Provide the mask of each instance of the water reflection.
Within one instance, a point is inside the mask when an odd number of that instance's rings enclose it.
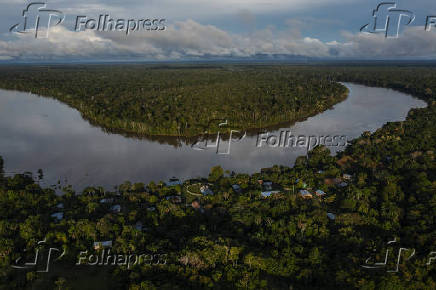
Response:
[[[192,139],[156,137],[146,139],[130,138],[117,134],[112,134],[94,126],[83,120],[79,112],[55,100],[19,92],[0,90],[0,154],[5,160],[5,170],[11,172],[36,171],[41,167],[44,171],[44,179],[47,184],[54,184],[59,180],[71,184],[75,189],[79,190],[88,185],[101,185],[108,189],[127,180],[134,182],[165,181],[174,176],[184,179],[208,175],[211,166],[220,165],[225,169],[240,172],[252,173],[275,164],[292,165],[297,157],[306,153],[306,149],[298,147],[256,147],[257,136],[249,136],[236,143],[232,143],[229,156],[216,154],[216,149],[199,151],[191,149]],[[387,122],[403,120],[411,108],[425,107],[425,103],[408,95],[388,89],[372,88],[354,84],[345,84],[350,90],[350,95],[345,101],[322,113],[283,129],[291,131],[293,135],[317,136],[322,135],[345,135],[350,140],[359,136],[365,131],[374,131]],[[271,134],[280,135],[280,130],[271,130]],[[334,152],[343,148],[331,147]]]

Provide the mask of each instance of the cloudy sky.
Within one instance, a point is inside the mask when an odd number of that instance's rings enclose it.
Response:
[[[429,32],[424,29],[427,16],[436,16],[436,0],[389,0],[385,2],[396,2],[397,11],[391,14],[391,25],[396,25],[394,20],[399,10],[409,10],[416,18],[407,26],[408,16],[401,18],[398,38],[386,38],[383,32],[378,33],[360,32],[362,26],[372,21],[372,11],[383,1],[365,0],[148,0],[143,1],[135,0],[78,0],[74,1],[60,0],[47,0],[45,9],[61,11],[65,17],[63,23],[50,27],[48,38],[35,38],[35,32],[27,28],[27,33],[15,33],[23,30],[23,11],[31,1],[17,0],[0,0],[0,61],[16,62],[29,61],[164,60],[242,59],[261,56],[274,57],[355,58],[374,59],[436,59],[436,25]],[[114,19],[165,19],[166,30],[160,31],[135,30],[127,35],[122,31],[100,31],[89,29],[78,32],[74,30],[77,16],[98,19],[100,14],[107,14]],[[28,28],[36,16],[36,10],[28,12]],[[378,21],[383,24],[387,16],[386,12],[379,12]],[[45,12],[40,10],[40,23],[48,22]],[[11,33],[10,28],[16,24],[20,24]],[[40,24],[41,32],[48,25]],[[52,24],[58,19],[53,15]]]

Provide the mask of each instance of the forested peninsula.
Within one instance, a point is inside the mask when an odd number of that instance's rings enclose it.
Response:
[[[320,78],[312,70],[300,69],[287,66],[247,66],[200,67],[194,66],[183,67],[173,66],[169,67],[130,65],[107,65],[89,66],[52,66],[14,67],[0,66],[0,88],[29,92],[43,96],[55,98],[78,110],[84,119],[111,132],[130,134],[141,136],[175,136],[192,137],[206,133],[226,132],[232,129],[243,130],[264,128],[285,123],[291,123],[312,116],[329,108],[347,97],[348,91],[344,86],[325,76]],[[227,121],[227,126],[220,129],[219,124]]]

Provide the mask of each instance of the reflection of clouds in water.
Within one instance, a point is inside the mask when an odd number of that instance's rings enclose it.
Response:
[[[217,155],[214,148],[204,151],[195,151],[188,144],[178,148],[153,141],[132,139],[115,134],[109,134],[92,126],[81,118],[80,113],[52,99],[37,97],[29,94],[0,90],[0,106],[3,112],[0,116],[0,153],[5,159],[5,166],[10,171],[34,171],[42,167],[48,185],[67,178],[70,184],[79,189],[87,185],[102,185],[109,189],[113,186],[128,180],[134,182],[165,181],[174,175],[183,179],[208,175],[211,166],[220,165],[225,169],[241,172],[251,173],[275,164],[292,165],[297,157],[306,154],[306,149],[297,147],[277,148],[270,148],[264,145],[260,148],[256,147],[257,136],[247,137],[237,143],[231,143],[231,155]],[[372,88],[351,84],[347,84],[351,89],[351,94],[347,100],[320,114],[283,130],[291,130],[291,134],[308,136],[313,135],[346,135],[349,140],[359,136],[364,131],[374,131],[388,121],[403,120],[411,107],[424,107],[424,103],[407,95],[386,89]],[[280,130],[270,133],[279,136]],[[335,151],[344,148],[330,148]]]

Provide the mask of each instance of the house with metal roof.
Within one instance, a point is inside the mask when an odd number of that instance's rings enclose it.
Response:
[[[301,197],[305,199],[309,199],[313,198],[313,195],[307,190],[303,189],[299,191]]]
[[[327,213],[327,217],[331,220],[335,220],[336,217],[335,214],[331,213]]]
[[[315,193],[318,197],[322,197],[326,195],[327,194],[323,191],[319,189],[315,191]]]
[[[58,213],[54,213],[50,216],[56,219],[57,221],[61,221],[62,220],[64,215],[63,212],[56,212]]]

